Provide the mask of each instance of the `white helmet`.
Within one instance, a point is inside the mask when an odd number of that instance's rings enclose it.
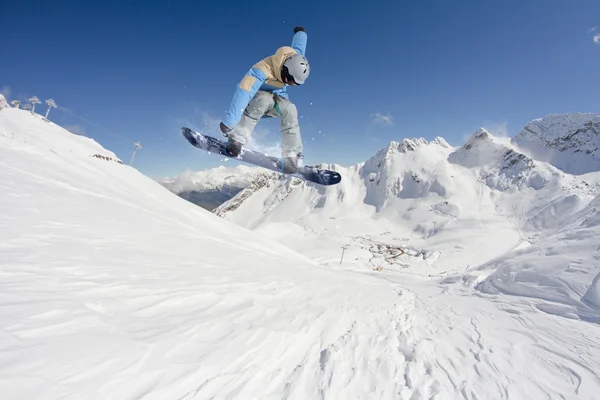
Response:
[[[302,55],[298,54],[295,54],[290,57],[284,62],[283,66],[284,71],[287,70],[287,73],[294,82],[299,85],[304,84],[304,83],[310,72],[310,66],[306,58]]]

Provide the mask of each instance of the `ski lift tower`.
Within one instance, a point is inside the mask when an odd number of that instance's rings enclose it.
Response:
[[[57,106],[53,99],[49,99],[45,102],[48,106],[48,108],[45,115],[45,119],[47,119],[49,114],[50,110],[52,107],[57,108]]]
[[[39,99],[35,96],[34,96],[29,99],[32,109],[31,107],[31,113],[34,114],[35,112],[35,106],[40,103]]]
[[[134,144],[134,151],[132,157],[130,161],[130,166],[132,165],[134,158],[136,154],[137,150],[142,148],[141,143],[140,145],[139,141],[135,143]]]

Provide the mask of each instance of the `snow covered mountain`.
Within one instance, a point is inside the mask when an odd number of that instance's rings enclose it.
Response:
[[[571,215],[583,207],[596,195],[600,192],[600,186],[596,184],[592,185],[576,176],[565,173],[547,163],[534,160],[523,153],[505,138],[495,138],[483,129],[478,132],[463,146],[449,156],[448,161],[468,168],[475,178],[489,189],[497,212],[505,216],[521,231],[528,234],[539,234],[549,229],[556,229]]]
[[[572,215],[586,206],[600,191],[600,185],[566,173],[545,162],[535,160],[523,153],[507,138],[495,138],[482,128],[461,148],[454,148],[441,138],[428,142],[424,139],[409,139],[391,143],[366,162],[351,167],[329,166],[341,172],[344,178],[341,184],[327,189],[295,180],[270,181],[247,189],[215,210],[217,214],[252,229],[276,232],[275,238],[306,254],[313,254],[318,258],[324,245],[339,248],[361,242],[366,252],[354,257],[355,264],[382,266],[397,268],[413,267],[420,271],[423,257],[397,257],[391,266],[371,250],[373,240],[393,245],[413,254],[429,255],[429,264],[435,257],[435,267],[442,272],[481,264],[514,248],[535,242],[544,235],[557,229]],[[455,246],[457,235],[470,245]],[[294,239],[300,234],[313,238],[301,241]]]
[[[162,185],[174,193],[185,199],[210,211],[222,204],[233,197],[257,178],[263,176],[270,176],[274,174],[257,167],[250,167],[241,165],[236,167],[226,167],[222,166],[208,170],[195,172],[186,171],[174,178],[167,178],[157,181]]]
[[[514,137],[513,142],[522,149],[532,155],[535,159],[547,162],[568,173],[575,174],[583,174],[600,170],[600,114],[582,113],[551,115],[531,122],[518,134]]]
[[[219,398],[244,399],[417,399],[596,398],[600,385],[600,326],[595,318],[598,308],[597,248],[598,200],[586,204],[533,245],[482,264],[474,259],[488,260],[487,250],[509,246],[517,229],[495,211],[494,195],[512,190],[491,189],[483,178],[495,163],[468,174],[468,153],[451,162],[446,159],[457,151],[440,142],[408,141],[396,143],[367,163],[344,169],[356,187],[347,183],[324,197],[324,190],[292,180],[256,179],[252,193],[228,217],[244,214],[255,216],[252,232],[194,206],[115,158],[114,154],[88,138],[77,136],[26,111],[5,108],[0,111],[0,391],[2,399],[198,399]],[[261,196],[272,206],[263,216],[251,215],[249,205]],[[429,246],[442,237],[449,242],[441,254],[417,248],[418,239]],[[453,271],[463,270],[470,259],[472,267],[462,273],[445,273],[438,266],[453,259],[460,264]],[[396,260],[415,259],[402,273],[391,270]],[[539,183],[531,172],[521,180],[526,190]],[[338,264],[341,248],[330,243],[346,245],[343,264]],[[438,224],[431,231],[423,215]],[[477,254],[466,260],[464,247]],[[284,203],[290,214],[287,222],[282,214]],[[369,192],[369,202],[354,210]],[[463,201],[475,198],[470,210]],[[377,259],[383,270],[373,271]],[[542,270],[548,257],[550,270]]]

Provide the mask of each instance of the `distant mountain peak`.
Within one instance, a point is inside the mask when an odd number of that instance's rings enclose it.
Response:
[[[399,142],[393,141],[390,144],[390,149],[394,149],[400,152],[404,153],[410,151],[414,151],[418,148],[429,144],[427,140],[423,138],[407,138]]]
[[[510,184],[514,184],[535,167],[535,163],[532,158],[518,151],[510,142],[507,138],[496,138],[484,128],[479,128],[464,145],[449,157],[449,161],[453,163],[460,164],[469,168],[492,168],[493,174],[498,174],[499,176],[510,177]]]
[[[243,189],[233,198],[213,210],[215,214],[222,217],[234,211],[241,206],[243,202],[261,189],[269,187],[281,179],[278,173],[267,171],[269,172],[264,172],[254,177],[249,184]]]
[[[478,145],[481,143],[487,143],[495,141],[493,135],[489,133],[486,129],[482,127],[472,135],[472,136],[463,146],[464,150],[469,150],[473,147]]]
[[[437,137],[430,142],[423,138],[406,138],[399,141],[392,141],[386,146],[379,150],[374,157],[371,158],[368,162],[372,163],[374,162],[379,165],[384,161],[391,159],[395,154],[415,152],[421,149],[424,149],[430,146],[439,146],[443,148],[451,149],[452,147],[446,140],[440,137]]]
[[[270,173],[261,168],[242,165],[235,167],[226,167],[222,165],[212,169],[194,172],[189,171],[185,171],[176,177],[162,179],[157,181],[162,185],[174,193],[185,199],[206,209],[211,210],[228,200],[250,185],[255,180]]]
[[[573,174],[582,174],[595,171],[600,171],[600,114],[586,113],[573,113],[569,114],[552,114],[542,118],[536,119],[527,124],[522,131],[511,140],[517,146],[530,154],[536,159],[545,161],[566,172]]]
[[[434,144],[435,144],[445,148],[452,148],[452,147],[443,137],[437,136],[429,143]]]

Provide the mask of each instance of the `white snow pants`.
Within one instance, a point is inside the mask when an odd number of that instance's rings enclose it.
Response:
[[[259,90],[249,103],[245,110],[240,121],[229,134],[229,137],[244,144],[249,139],[259,120],[263,117],[268,117],[281,118],[280,130],[282,135],[282,157],[296,157],[303,149],[298,120],[297,108],[290,100],[269,92]]]

